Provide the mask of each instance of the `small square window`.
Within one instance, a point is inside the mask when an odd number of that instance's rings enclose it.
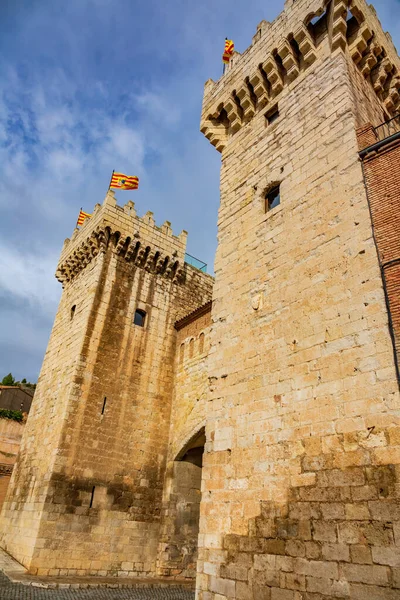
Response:
[[[141,327],[144,327],[145,323],[146,316],[146,312],[142,310],[138,309],[135,311],[134,320],[134,324]]]
[[[279,112],[278,105],[277,105],[267,112],[265,116],[268,124],[269,125],[271,124],[278,119],[279,115]]]
[[[280,204],[280,186],[276,186],[270,190],[266,193],[265,200],[265,210],[266,212],[273,209],[274,208]]]

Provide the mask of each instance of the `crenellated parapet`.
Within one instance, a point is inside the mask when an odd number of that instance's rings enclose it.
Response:
[[[266,109],[267,113],[279,100],[281,95],[309,70],[317,68],[317,59],[324,59],[332,52],[345,52],[355,64],[364,78],[368,80],[389,116],[396,113],[400,108],[399,90],[400,86],[400,62],[389,34],[383,32],[374,9],[363,0],[332,0],[326,3],[319,0],[287,0],[285,9],[273,23],[262,21],[259,25],[251,45],[243,54],[235,53],[224,75],[216,82],[208,80],[205,86],[200,130],[221,153],[229,139]]]
[[[120,256],[127,262],[137,267],[170,279],[175,283],[182,283],[185,277],[183,268],[186,246],[187,232],[183,231],[179,236],[173,235],[170,222],[166,221],[160,228],[156,226],[152,212],[148,212],[142,217],[137,217],[134,204],[131,200],[123,207],[117,206],[114,192],[109,190],[104,201],[103,205],[97,204],[90,219],[87,219],[81,229],[75,229],[71,239],[66,239],[56,271],[56,278],[64,285],[73,280],[99,253],[103,253],[111,246],[116,255]]]

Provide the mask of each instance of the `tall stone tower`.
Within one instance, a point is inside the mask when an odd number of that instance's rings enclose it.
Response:
[[[39,380],[32,410],[2,513],[2,546],[35,574],[118,575],[155,574],[172,395],[176,333],[174,322],[211,299],[212,278],[185,263],[186,231],[174,237],[169,222],[157,228],[151,212],[140,218],[136,216],[133,203],[118,207],[113,192],[109,191],[102,206],[96,205],[93,215],[64,245],[56,274],[64,288]]]
[[[207,416],[200,525],[197,600],[256,600],[391,599],[400,598],[400,406],[393,345],[378,256],[360,160],[356,129],[370,121],[376,127],[399,110],[400,62],[389,35],[384,33],[373,9],[362,0],[287,0],[284,12],[272,23],[260,22],[250,47],[242,54],[235,54],[227,72],[218,82],[206,82],[200,129],[222,155],[218,245],[215,266],[209,378],[211,385]],[[383,193],[376,199],[374,211],[389,197]],[[375,172],[373,184],[377,186],[385,171]]]

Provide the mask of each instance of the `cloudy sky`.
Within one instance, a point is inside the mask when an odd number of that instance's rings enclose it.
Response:
[[[54,273],[63,240],[72,233],[80,206],[90,212],[96,202],[103,202],[112,169],[141,176],[140,190],[136,192],[117,192],[119,204],[133,198],[140,215],[152,209],[158,224],[170,219],[175,234],[184,229],[189,230],[188,252],[208,263],[211,271],[216,243],[216,222],[219,197],[219,154],[198,131],[203,85],[208,78],[218,79],[221,73],[221,53],[225,36],[233,38],[238,52],[248,48],[257,25],[262,19],[273,20],[283,8],[283,0],[199,0],[0,0],[0,377],[11,371],[15,377],[36,381],[61,292]],[[375,4],[384,27],[389,30],[400,48],[400,0],[376,0]]]

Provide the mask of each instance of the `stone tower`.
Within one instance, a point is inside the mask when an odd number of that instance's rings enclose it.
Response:
[[[186,231],[174,237],[169,221],[157,228],[151,212],[140,218],[136,216],[133,202],[128,202],[123,208],[117,205],[113,192],[109,191],[102,206],[96,205],[92,217],[64,244],[56,275],[64,288],[40,376],[34,403],[2,513],[2,546],[34,574],[116,575],[155,574],[172,396],[176,337],[175,322],[211,299],[212,278],[185,263]]]
[[[211,385],[207,414],[200,525],[197,600],[318,600],[338,598],[393,600],[400,597],[400,408],[395,356],[379,261],[379,236],[374,238],[356,131],[370,121],[375,127],[399,111],[400,62],[389,35],[384,33],[373,9],[362,0],[287,0],[284,12],[272,23],[260,22],[250,47],[242,54],[235,54],[223,78],[205,83],[201,130],[221,154],[221,198],[213,300],[209,377]],[[370,166],[370,185],[381,186],[384,168],[372,178]],[[389,196],[383,192],[375,198],[375,213]],[[392,198],[400,193],[393,177]],[[396,217],[394,211],[385,211],[388,219]],[[399,170],[398,158],[389,168]]]

